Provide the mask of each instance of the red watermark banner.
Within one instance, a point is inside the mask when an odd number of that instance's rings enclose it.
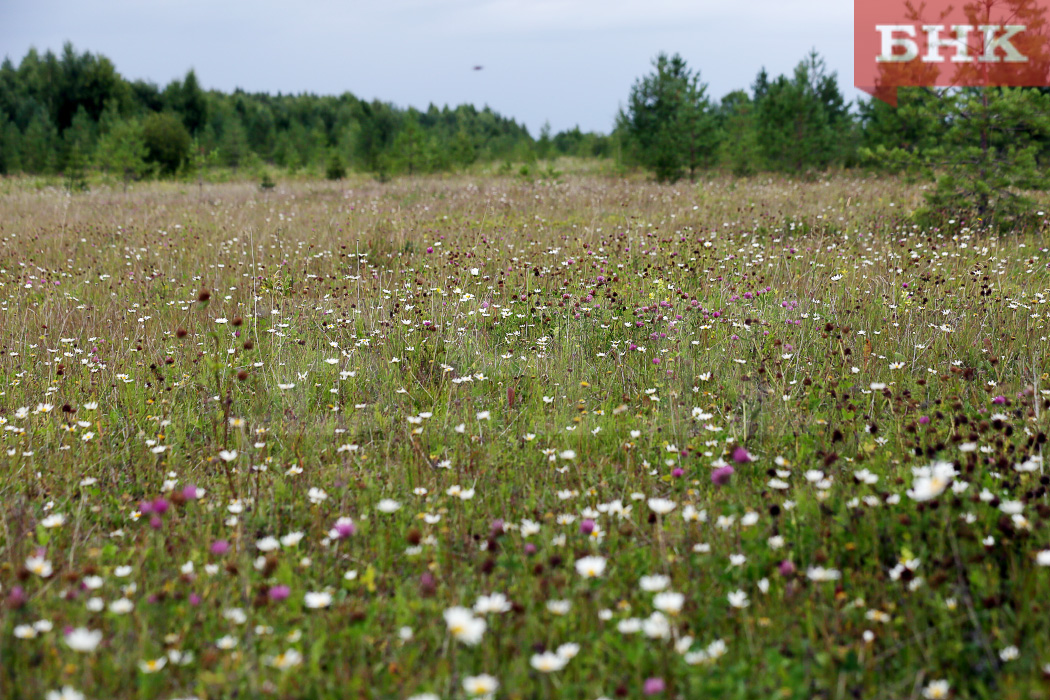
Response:
[[[897,0],[855,0],[855,87],[896,106],[897,88],[909,86],[935,87],[1050,86],[1050,0],[975,0],[971,2],[951,2],[947,0],[930,0],[921,3]]]

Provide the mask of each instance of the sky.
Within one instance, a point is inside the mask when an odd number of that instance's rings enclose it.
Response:
[[[608,133],[635,80],[647,73],[658,52],[679,53],[701,76],[713,98],[750,85],[763,66],[773,75],[788,73],[814,47],[823,57],[849,100],[861,95],[853,87],[853,4],[845,0],[408,0],[0,0],[0,52],[17,63],[30,47],[60,51],[64,43],[108,57],[125,78],[150,80],[162,86],[194,68],[202,87],[230,91],[338,94],[349,91],[358,97],[420,108],[468,103],[489,107],[526,125],[534,136],[547,121],[554,132],[573,128]]]

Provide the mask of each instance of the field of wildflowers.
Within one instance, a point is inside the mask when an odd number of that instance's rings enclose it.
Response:
[[[265,193],[249,185],[153,185],[73,196],[7,181],[0,201],[0,697],[29,699],[326,698],[1042,698],[1050,675],[1050,506],[1043,457],[1050,411],[1046,324],[1050,258],[1041,235],[998,236],[969,221],[922,231],[904,217],[920,193],[889,180],[724,180],[675,186],[572,176],[561,183],[462,178],[287,184]]]

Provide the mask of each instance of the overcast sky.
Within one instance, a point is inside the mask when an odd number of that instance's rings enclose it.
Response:
[[[29,48],[60,50],[64,42],[109,57],[125,77],[165,84],[194,67],[204,88],[336,94],[349,91],[357,96],[421,108],[466,103],[490,107],[525,124],[534,136],[546,120],[557,131],[579,125],[582,129],[608,132],[635,79],[647,72],[657,52],[679,53],[700,72],[714,98],[750,85],[762,65],[774,75],[790,71],[811,47],[824,56],[849,99],[859,95],[852,87],[852,2],[837,0],[435,0],[0,0],[0,51],[17,63]]]

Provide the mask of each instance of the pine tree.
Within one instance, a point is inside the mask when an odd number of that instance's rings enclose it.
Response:
[[[42,110],[37,110],[33,115],[25,131],[21,147],[22,164],[28,173],[45,174],[52,172],[55,166],[57,147],[59,140],[57,129]]]
[[[700,82],[700,76],[689,69],[684,60],[677,54],[671,57],[661,53],[653,62],[654,72],[637,81],[632,88],[626,110],[618,116],[618,129],[626,135],[631,155],[636,162],[652,170],[659,181],[674,181],[681,178],[687,170],[692,178],[696,170],[712,160],[717,145],[714,119],[706,93],[706,85]]]
[[[546,120],[540,131],[540,136],[536,144],[536,149],[538,157],[543,160],[550,158],[553,147],[551,137],[551,124]]]
[[[237,114],[234,112],[224,117],[222,133],[218,148],[222,163],[236,171],[238,167],[244,165],[249,155],[249,146],[245,130]]]
[[[74,149],[78,151],[79,167],[86,167],[88,157],[93,151],[96,138],[96,124],[90,117],[85,109],[81,106],[77,111],[70,125],[63,134],[65,161],[67,165]]]
[[[332,149],[327,162],[325,175],[328,180],[340,180],[346,177],[347,171],[345,161],[337,149]]]
[[[897,89],[897,106],[892,106],[879,99],[872,99],[860,102],[858,108],[862,130],[862,141],[864,148],[873,151],[881,147],[885,149],[901,149],[911,152],[933,146],[943,137],[947,125],[937,113],[937,102],[941,99],[935,91],[919,87],[903,87]]]
[[[74,141],[67,156],[64,175],[65,186],[68,192],[73,193],[82,192],[88,190],[88,185],[86,177],[86,159],[81,149],[80,141]]]
[[[943,137],[925,147],[909,152],[902,149],[883,149],[876,154],[889,162],[916,168],[935,183],[934,189],[925,194],[928,207],[918,212],[919,218],[928,223],[938,223],[947,218],[971,213],[981,221],[994,227],[1024,226],[1031,223],[1034,205],[1026,191],[1050,189],[1050,173],[1037,159],[1050,136],[1050,96],[1037,90],[1018,88],[967,88],[942,92],[938,100],[927,104],[927,119],[947,124]]]
[[[825,168],[833,162],[842,162],[847,156],[846,145],[850,122],[847,105],[838,88],[836,74],[827,74],[824,62],[815,52],[811,52],[796,68],[792,77],[780,76],[774,81],[766,82],[761,74],[755,89],[757,110],[758,142],[766,164],[774,169],[797,172]]]
[[[17,126],[6,118],[4,114],[0,111],[0,174],[13,173],[22,170],[21,153],[20,145],[22,138]]]
[[[461,127],[456,133],[451,146],[451,159],[452,163],[460,167],[465,168],[473,164],[477,160],[478,156],[474,141],[471,135],[466,129]]]
[[[104,130],[99,139],[95,153],[95,160],[102,169],[121,178],[126,192],[129,183],[145,174],[147,167],[146,163],[147,151],[140,122],[136,120],[123,120],[117,116],[103,120],[99,130]]]
[[[720,125],[719,161],[722,166],[729,169],[735,175],[742,176],[754,174],[762,167],[761,156],[758,141],[758,131],[755,116],[755,105],[745,91],[739,90],[726,95],[722,100],[718,110]]]
[[[416,117],[410,113],[394,140],[392,146],[392,160],[394,169],[411,175],[426,171],[424,149],[424,140]]]

